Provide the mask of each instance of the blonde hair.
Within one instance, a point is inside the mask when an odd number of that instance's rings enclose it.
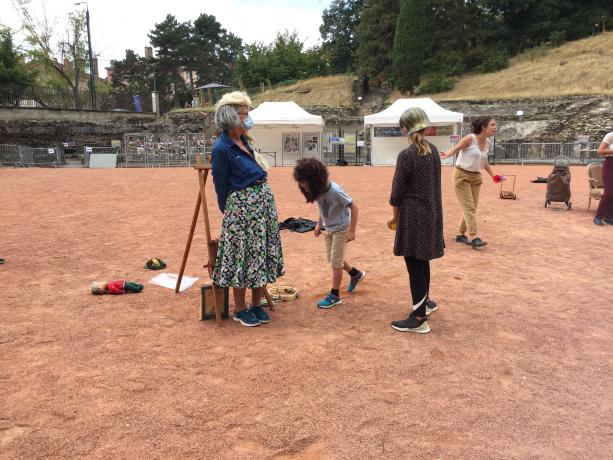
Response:
[[[221,99],[217,102],[216,107],[218,109],[223,106],[228,105],[241,106],[245,106],[252,107],[252,102],[250,98],[246,92],[236,91],[224,94]]]
[[[431,154],[432,152],[429,142],[426,139],[424,135],[425,130],[421,130],[411,134],[408,136],[412,144],[416,146],[418,151],[418,155],[423,156]]]
[[[243,106],[252,107],[252,102],[247,93],[239,91],[235,91],[226,94],[220,99],[216,105],[216,124],[221,129],[226,129],[238,126],[241,122],[237,114],[238,107]],[[256,150],[255,139],[246,131],[245,136],[253,152],[255,161],[264,171],[268,171],[269,166],[265,158]],[[222,108],[226,106],[231,106],[234,111],[228,111]]]

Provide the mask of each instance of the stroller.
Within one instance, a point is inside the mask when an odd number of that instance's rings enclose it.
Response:
[[[551,172],[547,178],[547,191],[546,195],[545,208],[551,208],[552,202],[564,203],[564,208],[555,208],[558,209],[570,210],[572,206],[570,199],[571,197],[571,192],[570,188],[571,176],[569,168],[569,158],[561,155],[555,159],[553,171]]]

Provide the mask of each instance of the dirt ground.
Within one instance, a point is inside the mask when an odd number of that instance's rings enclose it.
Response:
[[[309,234],[282,233],[287,274],[280,282],[299,289],[300,299],[278,306],[271,324],[247,329],[228,319],[220,329],[214,321],[198,322],[199,290],[194,287],[181,294],[146,282],[157,273],[142,268],[148,257],[161,257],[169,264],[165,272],[178,273],[197,193],[197,176],[191,169],[86,170],[78,169],[0,169],[0,257],[7,259],[0,267],[0,458],[310,458],[613,458],[613,358],[611,337],[613,332],[613,228],[592,225],[594,210],[587,212],[587,176],[585,167],[572,167],[573,209],[565,212],[544,209],[545,184],[531,184],[529,180],[549,173],[550,166],[495,166],[496,173],[518,174],[517,200],[500,200],[494,183],[484,184],[479,211],[480,236],[490,244],[479,252],[454,242],[459,210],[451,185],[451,167],[443,170],[446,256],[432,263],[431,297],[441,305],[430,321],[432,332],[426,335],[398,333],[388,323],[407,315],[409,304],[408,278],[402,260],[391,255],[393,233],[385,227],[393,168],[349,167],[331,169],[332,178],[347,189],[360,209],[357,240],[350,245],[349,261],[369,274],[353,294],[344,293],[342,306],[324,312],[314,305],[330,288],[330,272],[325,263],[323,241]],[[317,218],[316,206],[305,204],[291,178],[292,168],[277,168],[269,175],[281,217]],[[120,277],[145,283],[143,293],[120,296],[92,296],[91,283]],[[199,226],[186,272],[206,280],[203,226]],[[214,233],[218,232],[220,217],[212,186],[208,198]]]

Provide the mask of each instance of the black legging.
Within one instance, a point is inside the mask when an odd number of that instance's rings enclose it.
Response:
[[[419,317],[423,317],[426,316],[426,300],[428,297],[430,282],[430,268],[429,261],[421,260],[411,256],[404,257],[410,279],[410,284],[414,314]]]

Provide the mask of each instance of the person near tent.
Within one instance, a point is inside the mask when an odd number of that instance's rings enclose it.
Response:
[[[426,112],[417,106],[404,111],[399,120],[401,131],[408,138],[409,147],[398,154],[389,203],[392,207],[393,213],[388,222],[388,227],[396,230],[394,246],[394,255],[403,257],[408,271],[412,301],[412,309],[406,319],[391,322],[392,329],[404,332],[429,333],[430,329],[427,317],[438,309],[437,304],[429,299],[430,283],[430,260],[442,257],[444,253],[442,198],[441,193],[441,163],[437,148],[425,139],[425,131],[431,124]]]
[[[277,213],[274,196],[267,180],[268,166],[263,158],[255,151],[253,139],[248,132],[254,124],[248,113],[252,102],[246,93],[237,91],[224,95],[216,106],[215,123],[222,132],[212,150],[212,173],[219,208],[223,214],[223,218],[218,250],[213,275],[214,284],[221,287],[233,287],[235,306],[233,319],[248,327],[258,326],[270,322],[270,317],[260,304],[264,286],[275,281],[284,274],[284,265]],[[252,308],[247,308],[245,299],[246,287],[252,290]]]
[[[598,150],[598,154],[605,157],[602,173],[602,176],[604,188],[599,204],[594,221],[595,224],[600,225],[608,224],[613,226],[613,131],[610,131],[603,139]]]
[[[488,152],[490,148],[490,138],[496,134],[497,127],[495,118],[489,116],[479,116],[471,121],[472,133],[462,138],[456,145],[445,152],[440,152],[440,158],[444,159],[459,153],[453,175],[453,184],[457,198],[462,210],[462,214],[459,224],[458,234],[454,241],[470,245],[474,250],[488,244],[477,236],[478,231],[476,213],[482,181],[481,169],[485,169],[495,182],[499,180],[494,173],[488,161]],[[470,240],[466,235],[468,231]]]
[[[358,209],[353,199],[337,184],[329,180],[328,170],[322,162],[314,158],[306,158],[298,160],[294,169],[293,176],[306,200],[309,204],[317,201],[319,209],[319,217],[315,229],[315,238],[321,235],[323,226],[325,239],[327,259],[332,268],[332,290],[316,305],[320,308],[326,309],[331,308],[341,303],[340,288],[344,271],[348,272],[350,279],[347,291],[352,292],[366,276],[366,271],[359,270],[348,263],[345,257],[347,243],[354,241],[358,217]]]

